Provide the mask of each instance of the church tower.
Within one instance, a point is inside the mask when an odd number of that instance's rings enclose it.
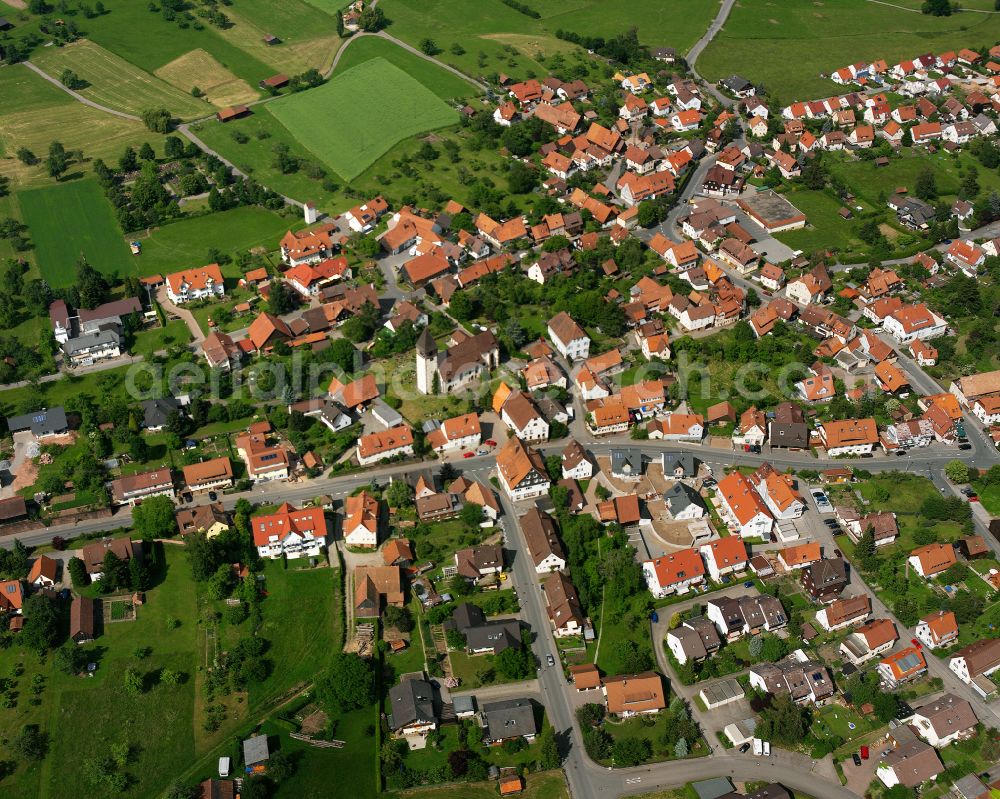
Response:
[[[438,361],[438,349],[434,338],[430,335],[429,330],[425,327],[416,343],[416,382],[418,391],[423,394],[431,394],[433,390],[434,379],[437,373]]]

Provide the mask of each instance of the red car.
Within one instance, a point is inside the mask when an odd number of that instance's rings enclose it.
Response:
[[[860,753],[862,760],[867,760],[869,757],[869,747],[864,745],[860,747]]]
[[[914,639],[911,639],[911,643],[915,648],[919,650],[922,649],[922,644],[916,638],[912,638]]]
[[[490,439],[485,442],[485,444],[489,446],[494,447],[498,444],[495,440]]]
[[[463,454],[463,458],[472,458],[474,457],[474,453],[470,451]]]

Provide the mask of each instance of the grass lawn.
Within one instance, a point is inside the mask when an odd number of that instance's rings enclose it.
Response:
[[[59,380],[39,384],[37,392],[32,391],[30,386],[21,387],[0,392],[0,407],[7,416],[13,413],[28,412],[31,407],[38,407],[39,400],[50,406],[62,404],[70,397],[83,393],[98,397],[111,391],[120,389],[124,381],[129,366],[124,366],[113,369],[81,375],[64,374]]]
[[[208,264],[208,249],[217,248],[230,255],[259,247],[269,250],[276,249],[281,236],[288,230],[301,228],[303,224],[300,216],[290,217],[256,206],[243,206],[223,212],[180,220],[155,229],[149,237],[138,236],[142,246],[142,254],[134,259],[133,269],[141,276],[160,274]],[[223,274],[228,277],[242,276],[233,263],[222,265]]]
[[[497,794],[496,781],[490,781],[479,783],[467,783],[442,786],[433,786],[411,790],[393,795],[412,799],[495,799]],[[524,799],[568,799],[569,795],[562,771],[533,772],[525,777],[526,790],[518,795]]]
[[[167,323],[166,327],[157,327],[142,331],[137,334],[135,343],[131,350],[133,354],[141,354],[148,359],[152,354],[166,349],[170,346],[176,344],[187,344],[191,339],[191,333],[184,320],[175,320]]]
[[[146,109],[165,108],[181,119],[197,118],[212,113],[212,107],[207,103],[157,78],[91,41],[81,40],[63,47],[50,47],[39,51],[33,58],[33,63],[58,80],[63,70],[70,69],[90,85],[77,91],[87,98],[114,109],[139,116]]]
[[[811,734],[818,738],[833,734],[846,742],[862,736],[871,729],[871,725],[867,719],[861,716],[852,709],[837,705],[832,705],[821,709],[811,728]],[[854,729],[850,728],[853,723]]]
[[[137,148],[147,141],[158,153],[162,151],[163,136],[149,131],[141,122],[122,118],[85,106],[22,65],[14,65],[0,71],[0,96],[5,100],[0,106],[0,174],[10,177],[16,187],[31,184],[52,184],[44,170],[44,163],[28,167],[13,156],[19,147],[26,147],[43,160],[52,141],[57,139],[70,151],[81,150],[85,160],[100,157],[115,163],[127,145]],[[82,174],[87,165],[73,162],[66,177]]]
[[[341,640],[340,617],[335,604],[335,571],[328,568],[305,569],[283,568],[280,561],[269,561],[265,572],[267,597],[263,606],[264,623],[259,635],[270,641],[267,656],[273,665],[272,671],[264,682],[252,685],[249,692],[249,711],[281,696],[300,683],[310,682],[323,670],[336,650],[330,642]],[[303,608],[309,608],[309,622],[303,623]]]
[[[96,181],[89,179],[20,192],[18,198],[33,240],[43,277],[55,288],[72,285],[75,279],[75,264],[82,253],[95,268],[104,273],[123,275],[134,271],[134,264],[112,209]]]
[[[733,8],[722,31],[712,41],[698,60],[698,71],[708,79],[714,81],[734,73],[763,84],[771,95],[779,97],[782,103],[827,96],[840,92],[836,84],[821,76],[853,62],[883,58],[891,64],[920,53],[977,46],[982,42],[994,42],[1000,35],[1000,17],[989,14],[958,14],[947,17],[934,17],[864,0],[744,0]]]
[[[15,646],[4,650],[0,658],[5,674],[16,660],[27,666],[18,709],[0,712],[0,726],[5,736],[32,720],[50,734],[50,753],[40,767],[19,770],[4,783],[9,796],[76,797],[83,793],[94,798],[113,795],[106,790],[84,779],[87,761],[106,754],[111,743],[129,743],[132,747],[131,759],[124,770],[134,779],[129,791],[132,796],[156,796],[164,787],[163,775],[182,771],[195,755],[192,733],[196,660],[197,614],[195,592],[188,566],[181,550],[166,552],[165,580],[147,593],[147,603],[139,609],[137,621],[107,624],[104,634],[87,648],[99,665],[92,680],[67,676],[53,669],[50,660],[42,665]],[[135,668],[147,677],[147,691],[135,697],[125,692],[122,679],[127,668]],[[46,686],[40,706],[28,710],[28,676],[37,673],[45,676]],[[156,685],[155,674],[164,667],[185,673],[187,680],[176,687]],[[140,660],[132,654],[139,647],[152,647],[150,656]],[[67,767],[79,776],[73,780],[65,780]],[[183,620],[176,628],[167,623],[169,617]]]
[[[779,233],[775,237],[794,249],[810,252],[817,250],[834,248],[844,251],[860,251],[866,246],[854,235],[858,221],[844,219],[837,213],[844,204],[832,192],[801,189],[785,193],[786,198],[807,216],[807,228]]]
[[[344,714],[336,718],[335,737],[346,742],[343,749],[324,749],[312,747],[289,737],[287,727],[277,722],[269,722],[262,727],[273,747],[275,740],[280,749],[291,756],[296,765],[295,773],[281,784],[275,795],[276,799],[325,799],[348,790],[353,799],[374,799],[378,794],[375,782],[374,727],[379,722],[375,706]],[[335,788],[339,781],[344,785],[343,789]]]
[[[671,747],[668,751],[662,742],[664,736],[671,721],[670,713],[661,713],[651,717],[635,717],[619,722],[604,721],[603,728],[615,741],[627,739],[646,739],[652,744],[652,756],[648,762],[655,762],[678,759]],[[689,757],[708,754],[704,744],[700,739],[691,744]],[[603,765],[611,765],[610,757],[607,761],[601,761]]]
[[[311,91],[288,96],[269,104],[269,110],[307,148],[338,174],[348,179],[355,178],[395,144],[413,135],[455,124],[457,117],[453,110],[416,79],[382,57],[369,60],[338,75],[328,83]],[[366,98],[362,105],[358,101],[360,97]]]
[[[494,678],[485,684],[478,675],[481,671],[494,666],[495,657],[491,654],[481,655],[469,655],[462,651],[453,650],[449,654],[452,667],[453,675],[460,680],[460,690],[467,690],[481,687],[485,685],[496,685],[521,681],[506,678],[494,669]],[[536,675],[530,675],[527,679],[533,679]]]
[[[972,483],[985,510],[992,516],[1000,516],[1000,485],[984,485],[980,483]]]
[[[917,530],[928,526],[928,521],[919,515],[920,508],[927,497],[939,493],[927,478],[897,472],[877,475],[870,480],[857,486],[862,496],[871,503],[861,511],[880,511],[887,510],[896,512],[900,535],[895,543],[881,550],[886,552],[901,551],[908,552],[916,546],[912,536]],[[966,533],[960,523],[946,521],[938,521],[931,524],[938,541],[953,541]]]

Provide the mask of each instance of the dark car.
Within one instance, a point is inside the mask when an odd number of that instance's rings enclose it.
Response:
[[[217,493],[214,491],[210,491],[208,495],[210,500],[210,501],[215,502],[217,499]]]
[[[961,450],[965,451],[973,449],[972,448],[972,444],[967,442],[966,443],[962,443],[958,445],[958,449]]]
[[[744,743],[739,749],[740,754],[744,754],[749,751],[750,747],[750,743]]]
[[[858,753],[854,753],[852,756],[855,766],[861,766],[862,761]]]

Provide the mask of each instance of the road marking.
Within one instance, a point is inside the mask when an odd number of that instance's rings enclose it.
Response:
[[[640,783],[642,778],[640,777],[636,777],[632,778],[629,778],[625,780],[626,784],[636,784]]]

